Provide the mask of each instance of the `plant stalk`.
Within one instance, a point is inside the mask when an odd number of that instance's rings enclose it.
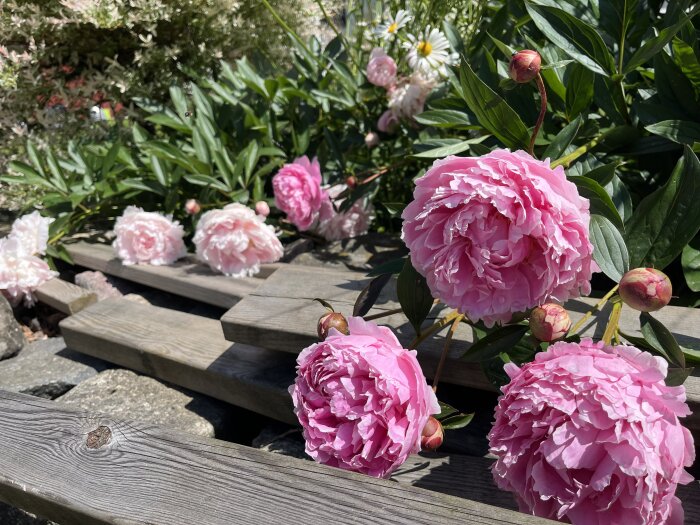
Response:
[[[578,332],[578,331],[583,325],[593,314],[595,312],[601,309],[607,302],[616,292],[620,285],[616,285],[590,310],[569,330],[569,335],[572,335]]]
[[[464,315],[462,314],[456,317],[452,322],[452,324],[446,338],[444,347],[434,375],[432,387],[433,392],[437,392],[438,385],[450,347],[454,334],[461,321],[464,319]]]
[[[462,315],[455,311],[454,311],[441,319],[429,327],[415,338],[409,345],[409,349],[414,349],[429,336],[443,328],[448,324],[455,320],[458,317]]]
[[[546,88],[540,73],[538,73],[535,80],[541,97],[541,105],[540,112],[531,137],[529,151],[534,158],[534,147],[537,136],[543,123],[547,107],[547,97]]]
[[[367,321],[373,320],[392,315],[402,313],[404,309],[400,308],[396,308],[398,309],[395,309],[379,313],[363,317],[364,320]]]
[[[617,302],[613,303],[613,308],[611,312],[607,326],[603,336],[603,340],[606,345],[610,345],[612,341],[613,337],[618,331],[619,322],[622,306],[622,302]]]
[[[550,167],[554,168],[561,165],[566,168],[577,159],[597,146],[606,134],[601,134],[569,154],[564,156],[551,163]]]

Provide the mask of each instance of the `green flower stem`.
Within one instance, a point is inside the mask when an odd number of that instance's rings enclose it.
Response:
[[[551,163],[551,167],[554,168],[561,165],[566,168],[577,159],[591,150],[597,146],[606,134],[602,134],[590,141],[584,145],[578,148],[571,153],[562,157]]]
[[[622,302],[618,301],[614,303],[613,302],[613,306],[606,329],[603,336],[603,340],[607,346],[608,345],[611,344],[613,337],[617,334],[622,306]]]
[[[546,88],[540,73],[538,73],[535,80],[541,97],[541,105],[540,112],[531,137],[529,149],[530,154],[534,157],[534,147],[537,136],[543,123],[547,107],[547,97]]]
[[[438,331],[462,315],[455,311],[454,311],[441,319],[429,327],[424,331],[419,334],[410,344],[408,348],[410,349],[414,349],[422,342],[434,333]]]
[[[450,347],[452,339],[456,330],[460,323],[465,317],[462,313],[453,320],[449,331],[446,338],[444,347],[433,378],[432,388],[433,392],[437,392],[438,384]]]
[[[396,314],[399,314],[403,312],[403,308],[398,308],[396,309],[395,309],[379,313],[367,316],[363,318],[365,321],[369,321]]]
[[[583,325],[595,312],[600,310],[607,302],[617,291],[620,285],[616,285],[595,305],[593,309],[589,311],[569,330],[569,335],[572,335],[578,332],[578,331]]]

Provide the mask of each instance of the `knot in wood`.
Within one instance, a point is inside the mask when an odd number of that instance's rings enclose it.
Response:
[[[98,428],[88,433],[86,442],[86,446],[91,449],[97,449],[102,447],[106,445],[110,442],[112,433],[109,427],[105,426],[99,426]]]

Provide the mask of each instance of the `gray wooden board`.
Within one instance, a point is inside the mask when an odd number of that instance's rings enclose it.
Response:
[[[229,308],[235,304],[243,297],[256,289],[259,284],[280,265],[263,265],[259,274],[252,278],[233,278],[216,273],[206,265],[199,262],[191,255],[168,266],[134,265],[123,265],[109,245],[80,242],[64,245],[76,264],[168,292],[224,308]]]
[[[98,301],[96,295],[74,284],[64,281],[59,278],[55,278],[46,282],[34,291],[39,301],[50,306],[63,313],[71,315]]]
[[[291,354],[278,352],[225,341],[219,321],[117,298],[104,300],[60,322],[60,329],[69,348],[155,377],[288,423],[296,423],[287,389],[295,377],[295,359]]]
[[[359,293],[370,280],[352,272],[295,266],[290,265],[279,269],[254,291],[226,313],[221,319],[226,339],[242,343],[294,353],[317,341],[316,328],[317,319],[326,310],[313,298],[321,298],[330,302],[340,312],[350,315]],[[473,339],[471,329],[462,324],[456,332],[442,376],[442,381],[480,389],[495,390],[476,364],[464,361],[460,357]],[[676,333],[681,343],[690,346],[700,343],[700,310],[667,306],[654,315]],[[444,346],[445,328],[441,334],[427,339],[418,349],[419,360],[427,377],[432,377]],[[693,415],[685,419],[685,424],[694,429],[700,429],[700,378],[689,377],[686,383],[688,399]],[[408,344],[415,335],[404,314],[394,314],[377,320],[378,323],[392,327],[403,344]],[[399,308],[395,296],[395,286],[390,282],[384,289],[370,314]],[[609,306],[584,326],[581,335],[598,338],[602,336],[609,311]],[[638,312],[623,307],[620,325],[623,331],[638,335]],[[595,303],[595,299],[578,299],[567,304],[574,322]],[[427,324],[432,323],[437,315],[446,312],[435,307]]]
[[[108,417],[61,407],[59,403],[0,390],[0,499],[12,505],[26,509],[65,525],[117,524],[184,525],[223,525],[255,523],[325,525],[329,523],[443,524],[462,523],[487,525],[555,523],[508,510],[387,480],[376,479],[313,463],[147,424],[114,420]]]

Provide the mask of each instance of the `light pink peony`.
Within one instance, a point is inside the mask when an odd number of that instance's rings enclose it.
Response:
[[[522,151],[496,150],[481,157],[449,157],[435,162],[425,175],[417,180],[413,200],[401,214],[404,220],[402,236],[409,250],[413,266],[425,276],[432,293],[448,305],[459,310],[475,321],[482,319],[487,325],[509,321],[512,314],[550,301],[563,302],[582,293],[589,294],[592,271],[597,268],[592,261],[592,247],[588,235],[589,201],[580,197],[574,184],[566,180],[563,168],[550,169],[548,161],[539,161]]]
[[[46,262],[38,257],[27,252],[27,247],[18,239],[11,236],[0,240],[0,291],[8,300],[12,306],[16,306],[23,300],[28,307],[35,303],[34,291],[48,280],[58,276],[57,272],[51,270]]]
[[[17,240],[17,249],[27,255],[32,255],[45,254],[49,237],[49,226],[54,219],[40,216],[38,210],[17,219],[13,222],[12,228],[9,237],[13,238]]]
[[[384,133],[394,133],[398,128],[400,123],[399,118],[390,110],[386,110],[380,117],[377,123],[377,129]]]
[[[522,510],[539,516],[567,521],[577,525],[683,525],[683,510],[675,492],[677,485],[692,482],[692,477],[683,469],[694,463],[693,435],[679,423],[679,418],[689,414],[684,387],[667,387],[664,382],[667,372],[667,361],[630,346],[609,346],[586,339],[579,344],[560,342],[537,354],[534,361],[519,367],[512,363],[504,365],[511,382],[502,388],[503,393],[496,408],[494,425],[489,435],[490,451],[498,458],[493,467],[493,474],[498,487],[513,492]]]
[[[343,335],[333,328],[325,341],[310,346],[302,351],[297,359],[298,367],[296,383],[290,387],[296,414],[302,426],[308,455],[321,463],[378,477],[387,477],[405,461],[409,454],[420,451],[421,433],[430,415],[440,411],[435,395],[427,383],[416,358],[416,350],[404,350],[389,328],[381,327],[357,317],[350,317],[348,321],[350,335]]]
[[[267,202],[263,201],[258,201],[255,205],[255,210],[257,214],[263,217],[267,217],[270,213],[270,208]]]
[[[272,182],[276,206],[286,214],[288,219],[301,231],[306,231],[316,222],[322,203],[327,197],[321,187],[322,180],[319,163],[315,157],[311,162],[308,157],[304,156],[296,159],[292,164],[285,164],[273,178]]]
[[[389,99],[388,106],[397,118],[411,119],[415,116],[423,112],[424,106],[428,96],[435,86],[435,81],[418,74],[413,74],[410,78],[404,79],[389,90]]]
[[[381,48],[374,48],[371,53],[369,62],[366,70],[366,74],[369,82],[376,86],[382,87],[387,89],[391,87],[396,81],[397,66],[394,60]]]
[[[339,184],[328,189],[328,198],[324,202],[320,211],[320,221],[317,231],[321,236],[330,241],[347,239],[363,235],[368,231],[372,218],[373,208],[366,198],[357,199],[349,209],[343,212],[339,212],[334,209],[332,200],[348,188],[345,184]],[[345,199],[340,199],[334,202],[339,207]]]
[[[186,254],[186,248],[183,241],[184,230],[182,226],[170,217],[156,212],[146,212],[136,206],[128,206],[121,217],[117,218],[114,229],[116,236],[113,246],[117,255],[125,265],[140,264],[163,265],[171,264]]]
[[[226,205],[223,209],[208,211],[203,215],[197,225],[193,241],[196,247],[197,256],[212,268],[226,275],[238,278],[255,275],[260,271],[260,264],[276,262],[283,256],[283,248],[272,226],[265,223],[265,218],[256,214],[253,210],[239,203]]]

